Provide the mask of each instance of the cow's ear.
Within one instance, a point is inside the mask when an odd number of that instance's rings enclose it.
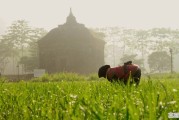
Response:
[[[124,65],[128,65],[132,64],[132,61],[128,61],[124,63]]]

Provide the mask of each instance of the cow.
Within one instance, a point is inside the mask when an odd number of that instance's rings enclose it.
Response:
[[[125,62],[122,66],[119,66],[111,68],[110,65],[104,65],[99,68],[98,72],[98,76],[99,78],[103,77],[108,79],[108,81],[113,82],[122,82],[126,85],[128,82],[132,83],[136,83],[136,85],[139,85],[141,76],[141,70],[139,66],[140,65],[133,64],[132,61],[127,61],[129,62]],[[129,79],[130,78],[132,79]]]

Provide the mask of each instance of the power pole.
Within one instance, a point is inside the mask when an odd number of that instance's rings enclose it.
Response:
[[[19,70],[19,65],[18,63],[17,68],[18,80],[20,79]]]
[[[170,47],[171,60],[171,73],[173,73],[173,51]]]
[[[115,41],[113,41],[113,64],[115,67]]]

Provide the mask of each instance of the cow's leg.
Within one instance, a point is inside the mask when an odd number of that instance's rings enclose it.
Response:
[[[140,82],[141,74],[141,69],[139,68],[133,76],[134,81],[136,84],[137,86]]]

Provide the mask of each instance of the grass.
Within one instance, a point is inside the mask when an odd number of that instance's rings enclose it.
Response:
[[[34,82],[25,82],[23,81],[15,83],[9,82],[4,82],[4,80],[1,80],[0,85],[0,119],[4,120],[8,119],[29,120],[60,119],[99,119],[108,119],[112,120],[114,119],[127,120],[125,119],[136,120],[143,119],[156,120],[160,119],[168,120],[168,112],[179,112],[179,105],[178,107],[179,99],[179,87],[179,81],[178,83],[179,78],[177,74],[173,75],[154,75],[149,78],[143,77],[139,86],[137,87],[133,85],[131,86],[126,86],[115,83],[110,83],[106,80],[102,79],[98,79],[95,75],[87,76],[81,76],[76,74],[66,73],[59,74],[51,75],[46,75],[41,78],[37,78],[32,80]]]

